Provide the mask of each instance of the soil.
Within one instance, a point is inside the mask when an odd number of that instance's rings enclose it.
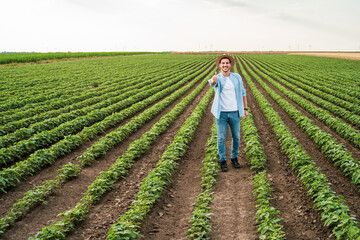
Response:
[[[360,52],[297,52],[295,53],[289,53],[287,54],[302,55],[315,56],[322,57],[339,58],[343,59],[356,60],[360,60]]]
[[[272,128],[261,110],[248,86],[244,80],[247,91],[248,104],[252,110],[254,120],[267,156],[266,171],[272,185],[273,206],[281,212],[286,239],[328,239],[332,229],[325,227],[299,179],[289,164],[289,160],[283,151]],[[192,213],[194,200],[200,192],[200,186],[202,162],[205,156],[206,142],[210,135],[210,130],[214,120],[213,116],[210,112],[211,102],[204,116],[186,153],[180,160],[173,179],[150,212],[141,229],[142,239],[186,239],[187,230],[190,226],[190,217]],[[208,85],[176,120],[167,131],[160,136],[151,149],[136,161],[126,176],[115,184],[113,190],[104,195],[98,203],[91,208],[87,219],[77,225],[74,231],[67,236],[68,239],[105,239],[109,229],[128,209],[134,199],[141,182],[154,167],[185,120],[192,112],[209,87]],[[250,178],[255,175],[245,157],[245,144],[242,137],[240,145],[239,161],[242,167],[238,169],[232,168],[228,159],[229,172],[219,172],[213,197],[211,224],[211,239],[258,239],[259,235],[256,231],[257,226],[255,222],[256,205]],[[5,239],[26,239],[33,236],[44,227],[61,219],[56,215],[72,208],[82,198],[83,194],[101,171],[105,171],[127,148],[130,143],[137,139],[165,114],[173,108],[180,99],[161,112],[155,119],[150,121],[90,166],[83,169],[78,177],[67,183],[47,200],[47,205],[41,204],[21,219],[0,238]],[[272,105],[309,155],[315,160],[329,180],[334,191],[343,195],[352,213],[359,216],[360,212],[359,206],[360,196],[356,188],[351,185],[349,181],[296,125],[292,119],[273,101],[261,87],[257,86]],[[35,174],[0,196],[1,218],[12,206],[26,192],[43,181],[54,177],[61,166],[69,162],[76,163],[76,158],[101,137],[101,136],[83,145],[67,156],[58,160],[55,164]],[[227,154],[230,159],[231,135],[227,134]],[[127,120],[106,132],[110,132],[130,120]],[[351,151],[358,154],[358,149],[352,147]],[[331,129],[325,129],[332,133]]]
[[[211,221],[212,230],[210,236],[211,239],[258,239],[258,235],[256,232],[255,214],[256,214],[255,204],[255,199],[253,195],[253,187],[250,180],[253,174],[245,158],[245,154],[244,149],[245,145],[243,139],[241,139],[239,154],[238,158],[241,168],[237,169],[233,168],[230,162],[231,154],[231,135],[228,129],[227,134],[226,149],[228,172],[220,172],[215,187],[213,206],[213,214]]]

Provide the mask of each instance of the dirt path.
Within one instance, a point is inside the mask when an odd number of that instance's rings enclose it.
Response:
[[[256,233],[255,212],[255,199],[252,192],[253,191],[253,187],[250,182],[250,178],[253,176],[253,172],[251,171],[246,159],[244,149],[245,145],[242,137],[241,140],[238,159],[242,168],[238,169],[233,168],[230,163],[231,143],[231,135],[228,128],[226,143],[226,151],[227,161],[229,172],[219,172],[218,178],[216,182],[213,203],[213,214],[211,218],[211,222],[212,230],[210,235],[210,239],[258,239],[258,234]]]

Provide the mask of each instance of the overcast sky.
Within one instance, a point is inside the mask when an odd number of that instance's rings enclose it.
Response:
[[[220,50],[231,51],[303,50],[360,51],[360,0],[212,0],[52,0],[0,0],[0,52],[7,51],[36,51],[43,52],[66,51],[212,51]]]

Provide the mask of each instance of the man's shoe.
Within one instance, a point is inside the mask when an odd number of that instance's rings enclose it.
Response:
[[[238,162],[237,158],[233,158],[235,159],[231,159],[231,162],[234,168],[241,168],[240,164]]]
[[[221,161],[220,163],[221,171],[223,172],[227,172],[228,170],[227,164],[226,161]]]

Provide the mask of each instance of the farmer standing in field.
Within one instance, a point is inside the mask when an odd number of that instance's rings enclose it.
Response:
[[[239,168],[241,167],[237,159],[239,151],[240,137],[240,117],[243,117],[243,121],[248,117],[246,93],[240,74],[230,72],[230,68],[234,65],[235,61],[231,56],[225,54],[218,57],[216,61],[217,65],[221,71],[218,75],[216,71],[212,79],[208,80],[209,84],[215,89],[215,96],[211,110],[212,114],[215,116],[217,131],[217,145],[220,159],[219,163],[222,171],[225,172],[228,170],[226,161],[225,146],[227,127],[229,125],[232,137],[231,162],[234,168]]]

